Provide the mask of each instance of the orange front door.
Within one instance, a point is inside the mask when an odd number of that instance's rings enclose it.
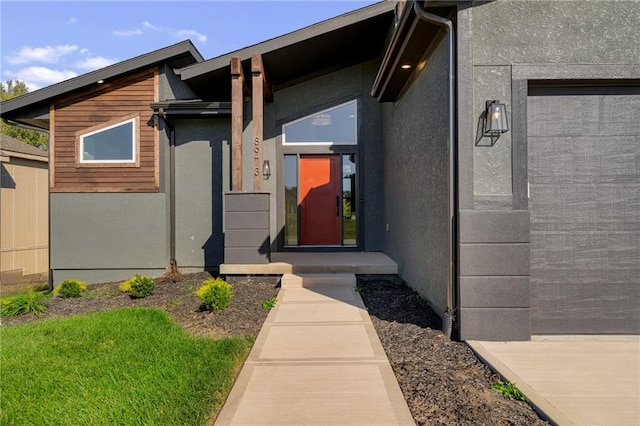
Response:
[[[341,195],[340,184],[341,180],[340,167],[340,155],[301,155],[299,160],[300,198],[300,243],[304,245],[341,245],[341,230],[340,213]]]

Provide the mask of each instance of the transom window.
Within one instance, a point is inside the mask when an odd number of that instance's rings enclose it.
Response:
[[[346,103],[336,106],[327,109],[293,121],[283,125],[283,145],[357,145],[357,101],[353,100]]]
[[[137,164],[137,159],[139,140],[139,118],[137,114],[134,116],[124,117],[85,130],[77,133],[79,155],[78,156],[80,164],[90,164],[105,163],[109,164],[118,163],[133,165]]]

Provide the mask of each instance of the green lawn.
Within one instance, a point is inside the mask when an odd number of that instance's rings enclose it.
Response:
[[[252,343],[249,339],[229,338],[218,341],[190,336],[163,311],[145,308],[130,308],[0,328],[0,425],[204,425],[214,411],[219,410],[233,382],[236,370],[242,363]]]

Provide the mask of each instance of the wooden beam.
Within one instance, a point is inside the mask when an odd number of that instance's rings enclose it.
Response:
[[[254,54],[252,57],[252,83],[253,93],[252,97],[253,115],[253,144],[252,148],[253,162],[253,169],[252,173],[253,179],[253,191],[263,191],[263,144],[264,122],[264,75],[262,71],[262,63],[260,54]]]
[[[243,76],[242,66],[240,58],[234,57],[231,58],[232,94],[231,98],[232,108],[232,149],[231,153],[232,165],[231,181],[232,191],[242,191],[243,187],[242,182],[242,141],[243,131],[244,87],[247,84]]]
[[[267,73],[264,68],[261,54],[253,54],[251,63],[252,67],[252,74],[260,73],[262,77],[263,83],[263,89],[264,99],[268,102],[273,102],[273,92],[271,83]],[[255,92],[255,85],[254,90]]]

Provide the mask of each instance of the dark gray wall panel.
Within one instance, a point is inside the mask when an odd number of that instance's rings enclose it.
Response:
[[[531,284],[533,331],[537,333],[640,333],[640,119],[640,93],[637,88],[534,89],[528,99],[528,131],[531,227]]]
[[[179,267],[196,267],[210,269],[216,268],[223,262],[222,201],[222,152],[224,141],[229,139],[230,127],[227,120],[184,120],[175,124],[176,140],[175,158],[176,166],[176,259]]]
[[[242,229],[268,229],[269,213],[265,214],[262,212],[228,212],[225,218],[225,227],[227,230]]]
[[[463,210],[459,212],[459,240],[461,244],[470,243],[528,243],[530,238],[529,231],[529,211],[511,211]]]
[[[68,193],[54,194],[50,196],[51,226],[51,269],[86,270],[113,269],[163,269],[168,266],[169,258],[166,243],[166,195],[161,193],[145,194],[89,193],[78,194]],[[90,282],[96,282],[98,275],[93,278],[87,273]]]
[[[269,211],[269,195],[266,196],[254,194],[243,194],[239,196],[228,194],[225,200],[225,210],[228,212],[257,211]]]
[[[461,333],[460,340],[475,340],[479,339],[491,341],[516,340],[529,340],[531,333],[531,325],[529,309],[523,309],[511,308],[505,309],[493,308],[489,309],[477,308],[463,308],[460,312]]]
[[[228,264],[259,264],[270,263],[270,249],[271,239],[269,231],[270,223],[270,217],[269,204],[270,194],[264,193],[229,192],[225,194],[225,236],[224,262]],[[233,210],[226,210],[227,205]]]
[[[489,277],[460,277],[460,306],[463,308],[529,308],[530,292],[529,281],[529,277],[523,276],[511,276],[507,277],[495,276]]]
[[[525,276],[529,275],[529,244],[515,244],[465,244],[460,246],[460,276]]]
[[[398,263],[402,277],[415,289],[428,299],[440,315],[446,309],[446,285],[448,277],[448,267],[447,208],[448,202],[447,157],[448,153],[447,56],[446,43],[442,42],[419,76],[397,104],[384,104],[382,117],[384,149],[384,204],[376,207],[383,208],[388,231],[384,233],[384,252]]]

